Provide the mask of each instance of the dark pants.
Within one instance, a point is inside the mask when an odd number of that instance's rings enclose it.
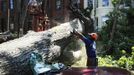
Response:
[[[98,65],[98,60],[99,59],[95,58],[88,57],[87,60],[87,67],[90,68],[96,68]]]

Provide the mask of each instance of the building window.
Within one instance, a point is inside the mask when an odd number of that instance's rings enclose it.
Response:
[[[122,0],[120,3],[119,8],[122,9],[122,8],[129,9],[129,8],[131,5],[131,1],[129,0],[124,0],[126,1]]]
[[[3,14],[6,14],[7,4],[5,0],[2,0],[1,3],[1,9]]]
[[[95,5],[94,4],[95,8],[98,8],[98,0],[93,0],[95,1],[94,3]]]
[[[56,10],[61,10],[62,6],[61,0],[56,0]]]
[[[101,17],[102,21],[102,26],[107,24],[106,23],[106,22],[109,18],[107,16],[103,16]]]
[[[92,7],[93,5],[93,1],[92,0],[88,0],[87,4],[88,2],[88,7]]]
[[[72,4],[76,7],[79,8],[80,6],[80,0],[72,0]]]
[[[80,8],[80,0],[77,0],[78,7]]]
[[[131,0],[131,5],[133,9],[134,7],[134,0]]]
[[[10,9],[13,10],[14,9],[13,0],[10,0]]]
[[[103,7],[108,6],[109,6],[109,0],[102,0],[102,6],[105,6]]]
[[[95,30],[98,31],[98,17],[95,17]]]
[[[130,7],[131,5],[131,0],[127,0],[125,1],[124,2],[124,6],[126,7]]]

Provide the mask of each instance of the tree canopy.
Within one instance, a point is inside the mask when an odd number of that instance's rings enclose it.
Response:
[[[125,5],[123,8],[119,8],[121,4],[122,4],[122,0],[121,1],[120,3],[119,1],[121,0],[113,0],[113,4],[115,5],[119,5],[117,6],[115,6],[115,7],[112,12],[111,12],[107,15],[109,19],[109,20],[106,21],[106,24],[103,28],[102,26],[102,30],[100,32],[103,39],[102,39],[103,41],[102,42],[104,46],[103,49],[108,51],[104,52],[107,54],[112,54],[119,55],[121,51],[121,50],[125,50],[127,53],[131,53],[131,48],[134,44],[134,33],[133,35],[134,30],[132,29],[134,26],[134,22],[133,24],[134,19],[133,15],[134,16],[133,12],[134,14],[134,7],[133,9],[130,5],[129,8],[125,8]],[[127,1],[128,0],[123,0],[123,1]],[[128,4],[126,2],[124,3]]]

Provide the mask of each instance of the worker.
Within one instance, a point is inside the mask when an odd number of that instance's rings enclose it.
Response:
[[[96,55],[96,45],[95,41],[96,41],[98,37],[97,33],[88,33],[86,36],[74,29],[72,33],[79,37],[85,44],[87,57],[87,64],[86,64],[88,68],[95,69],[98,65],[98,61]]]

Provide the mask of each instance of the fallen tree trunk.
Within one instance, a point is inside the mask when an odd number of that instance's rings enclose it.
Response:
[[[30,31],[25,35],[24,36],[17,39],[13,40],[0,44],[0,75],[31,75],[32,73],[29,66],[29,61],[30,55],[32,51],[35,51],[39,53],[44,57],[42,58],[46,58],[46,54],[47,54],[48,60],[52,60],[60,56],[62,51],[63,50],[65,49],[67,45],[71,42],[71,33],[70,33],[73,29],[74,28],[78,29],[78,30],[82,31],[80,22],[78,21],[80,20],[73,20],[73,21],[62,24],[46,31],[40,32],[36,32]]]

